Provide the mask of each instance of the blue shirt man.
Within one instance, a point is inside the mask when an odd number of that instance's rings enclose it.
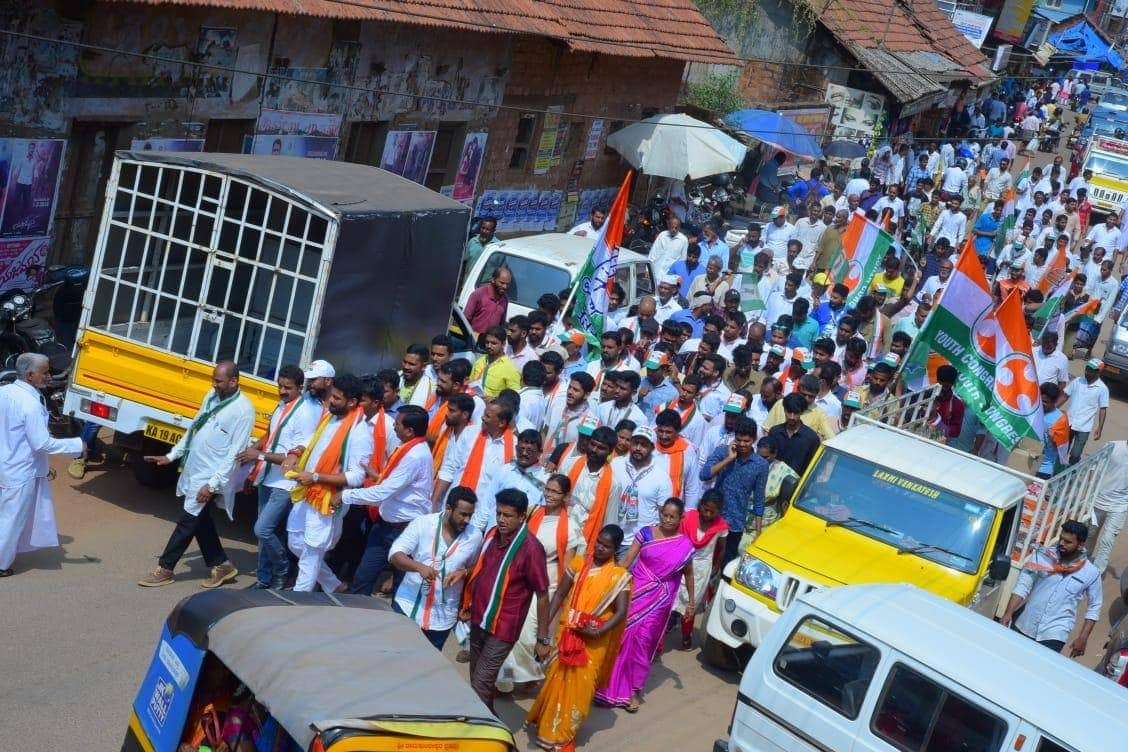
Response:
[[[765,490],[769,467],[766,461],[755,452],[754,445],[756,430],[755,422],[746,417],[740,417],[734,428],[734,437],[731,445],[717,447],[710,455],[700,470],[700,479],[705,482],[714,481],[714,487],[721,491],[723,499],[721,515],[728,525],[730,532],[726,539],[726,562],[738,555],[740,540],[750,515],[757,533],[761,530],[765,501]]]
[[[690,287],[694,279],[705,273],[705,265],[700,262],[701,250],[697,243],[689,243],[686,252],[686,258],[676,262],[667,270],[654,270],[659,275],[667,273],[676,275],[682,280],[679,289],[679,297],[688,298]]]
[[[991,213],[985,213],[978,219],[973,228],[973,232],[977,233],[974,242],[977,255],[983,257],[991,255],[995,242],[995,236],[1002,222],[1002,206],[996,206]],[[980,235],[979,232],[990,233],[989,235]]]

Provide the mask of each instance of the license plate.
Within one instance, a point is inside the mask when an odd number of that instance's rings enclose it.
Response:
[[[144,436],[170,445],[174,445],[180,441],[184,434],[183,429],[160,422],[154,421],[147,421],[144,430]]]
[[[1121,369],[1118,367],[1110,365],[1106,363],[1104,370],[1113,373],[1120,373]]]

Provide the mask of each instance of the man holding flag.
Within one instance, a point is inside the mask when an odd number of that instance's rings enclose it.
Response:
[[[611,287],[614,283],[618,260],[618,251],[626,223],[627,205],[633,172],[628,170],[605,221],[600,229],[586,263],[578,275],[571,294],[572,306],[572,319],[576,328],[584,333],[589,344],[593,344],[588,358],[593,359],[598,356],[598,344],[602,340],[609,303]]]

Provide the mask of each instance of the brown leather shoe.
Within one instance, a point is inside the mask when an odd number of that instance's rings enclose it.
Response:
[[[174,579],[173,571],[159,566],[154,571],[146,575],[136,583],[142,587],[158,587],[172,583]]]
[[[202,582],[201,586],[205,588],[215,588],[232,581],[237,577],[238,571],[229,561],[212,568],[210,577]]]

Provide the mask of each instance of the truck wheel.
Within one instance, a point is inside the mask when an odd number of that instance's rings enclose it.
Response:
[[[701,654],[704,661],[709,665],[725,671],[733,671],[739,669],[736,664],[734,651],[730,647],[705,633],[702,641]]]
[[[141,443],[141,451],[134,455],[131,465],[135,479],[142,486],[153,488],[167,488],[175,485],[177,480],[177,463],[172,463],[164,466],[160,466],[146,462],[143,456],[165,454],[170,449],[169,445],[144,438]]]

